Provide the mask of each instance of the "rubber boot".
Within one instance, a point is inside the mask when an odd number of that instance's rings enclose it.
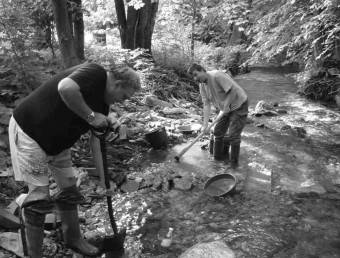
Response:
[[[44,233],[43,229],[44,230],[43,226],[44,226],[45,215],[32,211],[27,208],[23,209],[23,211],[24,216],[25,236],[26,239],[28,256],[31,258],[42,258],[43,256],[43,250],[42,252]]]
[[[211,155],[213,155],[214,147],[214,135],[212,135],[210,136],[209,147],[209,151]]]
[[[240,150],[240,143],[235,143],[237,144],[231,144],[230,159],[230,163],[231,167],[235,169],[236,168],[238,167],[239,156]]]
[[[223,138],[216,139],[215,137],[213,152],[213,155],[215,160],[221,161],[225,159],[224,151],[224,147]]]
[[[223,139],[223,151],[225,158],[225,162],[229,162],[229,157],[230,159],[229,155],[230,143],[229,138],[225,137]]]
[[[58,210],[62,223],[63,238],[66,246],[76,252],[85,256],[96,257],[99,253],[99,249],[94,246],[88,243],[82,236],[80,230],[79,220],[77,206],[76,204],[63,204],[57,203]]]

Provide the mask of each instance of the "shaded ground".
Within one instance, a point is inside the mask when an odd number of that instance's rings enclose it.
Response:
[[[295,94],[296,88],[292,81],[282,74],[276,72],[254,71],[236,78],[248,93],[252,111],[259,100],[278,103],[280,108],[285,109],[288,113],[270,117],[265,116],[257,117],[252,116],[244,131],[241,149],[241,165],[237,171],[228,171],[245,178],[244,185],[239,185],[235,194],[224,198],[212,198],[206,195],[202,189],[204,181],[212,175],[225,172],[225,165],[212,161],[207,151],[201,150],[201,146],[207,142],[207,138],[197,144],[181,159],[180,163],[175,163],[173,158],[186,144],[176,145],[168,151],[152,151],[142,144],[130,143],[109,146],[109,159],[111,170],[119,175],[127,174],[130,179],[141,182],[140,190],[129,193],[118,193],[114,197],[115,213],[120,228],[124,226],[129,230],[126,242],[129,257],[177,257],[188,248],[197,243],[221,239],[230,246],[238,257],[273,257],[277,258],[292,257],[340,257],[340,155],[340,116],[338,110],[330,110],[319,104],[309,102]],[[89,205],[80,208],[80,215],[86,220],[82,226],[86,237],[105,232],[110,233],[104,199],[91,197],[97,191],[93,180],[84,174],[81,189],[88,197]],[[63,248],[61,244],[53,244],[53,240],[58,239],[57,231],[51,231],[45,251],[47,257],[72,257],[71,253]],[[74,158],[75,164],[82,167],[91,167],[85,138],[78,143]],[[170,227],[174,228],[173,241],[171,246],[166,248],[159,245]],[[192,187],[188,191],[176,185],[174,178],[188,182]],[[303,127],[306,133],[302,135],[295,131],[294,127]]]

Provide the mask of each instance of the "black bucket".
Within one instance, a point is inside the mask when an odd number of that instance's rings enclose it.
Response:
[[[168,139],[165,127],[161,127],[156,129],[155,129],[145,134],[145,138],[151,145],[154,149],[162,149],[167,148],[168,144]]]

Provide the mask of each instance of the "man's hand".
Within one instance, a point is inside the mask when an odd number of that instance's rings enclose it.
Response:
[[[117,131],[121,124],[116,113],[110,113],[108,117],[109,124],[110,128],[114,129],[113,130],[113,131]]]
[[[109,124],[108,118],[104,115],[100,113],[95,112],[95,117],[93,121],[91,122],[90,123],[91,126],[97,129],[100,129],[107,128]]]
[[[203,134],[209,134],[210,133],[210,129],[208,125],[204,125],[204,127],[203,125],[201,131],[205,133]]]

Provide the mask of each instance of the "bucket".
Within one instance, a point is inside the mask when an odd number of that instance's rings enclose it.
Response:
[[[154,149],[158,149],[167,148],[168,143],[168,139],[165,127],[161,127],[156,129],[155,129],[145,134],[145,138],[151,145]]]

